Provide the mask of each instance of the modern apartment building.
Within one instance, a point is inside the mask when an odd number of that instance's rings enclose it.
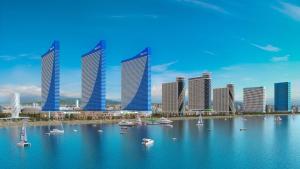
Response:
[[[41,87],[42,103],[41,108],[42,106],[42,111],[58,111],[60,106],[60,92],[59,94],[60,86],[59,88],[60,83],[60,79],[59,58],[59,43],[58,41],[54,41],[51,46],[45,54],[41,56],[42,58],[42,62],[41,69],[42,67],[41,78]]]
[[[82,109],[86,111],[104,111],[106,108],[106,102],[105,79],[105,57],[104,53],[105,47],[105,43],[104,41],[100,41],[91,51],[83,55],[81,59],[82,61]]]
[[[182,77],[177,77],[176,80],[176,82],[167,83],[163,83],[162,86],[162,112],[165,113],[183,114],[184,112],[184,101],[185,95],[184,78]]]
[[[211,109],[211,74],[209,73],[202,73],[204,74],[200,77],[197,77],[188,79],[188,101],[189,109],[190,111],[197,110],[203,111]]]
[[[213,89],[213,108],[215,112],[219,113],[230,114],[234,114],[235,112],[235,106],[234,101],[235,103],[234,96],[234,85],[232,84],[228,84],[226,88],[219,88]]]
[[[291,83],[289,82],[283,82],[279,83],[275,83],[274,86],[274,107],[276,112],[291,112]]]
[[[150,49],[146,48],[136,56],[132,58],[121,61],[122,66],[121,71],[122,76],[121,87],[121,104],[122,110],[133,111],[151,112],[151,75],[150,68],[151,70],[150,63]]]
[[[244,88],[243,91],[243,98],[244,108],[244,112],[249,113],[261,113],[265,112],[266,104],[266,98],[265,87],[253,87],[249,88]]]

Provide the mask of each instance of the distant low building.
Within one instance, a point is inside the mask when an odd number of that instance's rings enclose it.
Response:
[[[273,113],[274,111],[274,106],[272,105],[266,105],[266,113]]]

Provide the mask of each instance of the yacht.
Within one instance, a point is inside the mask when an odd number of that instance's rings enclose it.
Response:
[[[126,126],[130,127],[136,125],[134,123],[129,121],[123,120],[122,120],[118,123],[120,127],[121,126]]]
[[[16,144],[18,145],[16,146],[23,147],[28,147],[32,145],[28,142],[27,138],[27,134],[25,124],[23,123],[22,129],[20,135],[20,142]]]
[[[161,119],[160,117],[159,123],[162,124],[169,124],[173,122],[173,121],[170,120],[166,118],[162,117]]]
[[[199,125],[204,125],[201,113],[200,115],[196,125],[201,126]]]
[[[142,143],[143,144],[146,146],[152,145],[154,142],[154,140],[147,138],[143,138]]]

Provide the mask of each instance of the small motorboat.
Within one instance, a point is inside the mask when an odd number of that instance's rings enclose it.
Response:
[[[176,141],[178,139],[174,137],[174,138],[171,139],[174,141]]]
[[[100,129],[99,128],[98,132],[101,133],[104,131]]]
[[[162,124],[169,124],[173,122],[173,121],[170,120],[166,118],[162,117],[161,119],[160,117],[159,123]]]
[[[78,130],[76,129],[72,130],[75,132],[78,132]]]
[[[24,122],[23,124],[20,135],[20,142],[16,144],[18,145],[16,146],[23,147],[27,147],[31,146],[31,142],[30,144],[27,139],[27,134],[25,124]]]
[[[143,138],[142,143],[143,144],[146,146],[152,145],[154,142],[154,140],[147,138]]]
[[[246,128],[240,128],[240,131],[246,131],[248,129]]]

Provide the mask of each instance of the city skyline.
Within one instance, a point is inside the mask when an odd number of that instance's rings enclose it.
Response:
[[[81,77],[80,58],[83,53],[101,39],[107,40],[107,74],[112,75],[107,78],[107,99],[121,100],[121,67],[119,61],[135,54],[146,46],[152,47],[152,102],[161,102],[161,83],[173,81],[178,75],[187,79],[191,77],[200,76],[206,70],[212,72],[212,89],[224,86],[228,83],[235,84],[236,101],[242,101],[242,88],[256,86],[266,86],[267,100],[273,104],[273,83],[284,81],[291,81],[292,103],[299,104],[300,94],[300,79],[297,74],[299,71],[300,53],[298,46],[300,37],[296,31],[300,29],[299,10],[300,4],[295,1],[267,1],[258,3],[246,2],[241,4],[236,1],[225,2],[218,0],[210,2],[193,0],[176,0],[162,2],[158,1],[134,1],[123,4],[122,8],[114,8],[113,2],[91,2],[94,7],[80,1],[73,4],[81,9],[79,13],[75,8],[71,8],[67,14],[62,11],[68,6],[67,2],[53,3],[45,0],[44,4],[7,1],[2,1],[0,7],[0,25],[6,25],[0,28],[0,75],[6,79],[0,81],[0,102],[8,101],[9,93],[18,92],[23,96],[39,96],[41,91],[40,78],[40,56],[52,40],[57,39],[61,42],[60,58],[61,66],[61,96],[76,97],[81,98]],[[51,15],[51,11],[41,11],[43,6],[56,7],[58,18]],[[61,27],[52,26],[48,27],[52,23],[60,23]],[[166,7],[172,10],[158,10]],[[255,26],[263,23],[264,27]],[[78,23],[83,26],[77,27]],[[279,25],[289,25],[284,27]],[[24,29],[15,29],[20,27]],[[280,72],[280,76],[276,75]]]

